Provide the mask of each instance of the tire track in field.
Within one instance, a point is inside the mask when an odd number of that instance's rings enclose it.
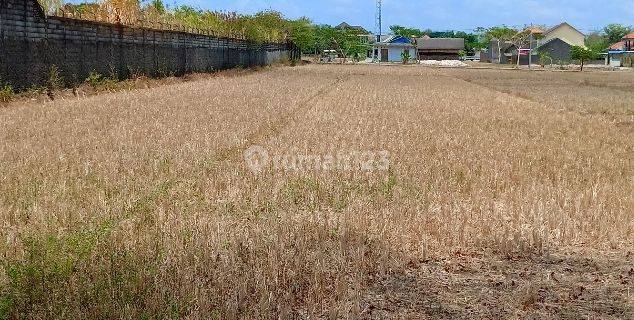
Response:
[[[338,76],[335,81],[321,89],[300,102],[288,112],[284,114],[277,120],[261,126],[255,131],[247,136],[243,142],[232,147],[224,149],[218,152],[216,159],[224,162],[232,159],[236,160],[242,157],[245,150],[252,146],[269,139],[276,135],[294,119],[301,112],[308,111],[315,107],[317,101],[332,91],[337,87],[350,79],[350,75]]]
[[[470,85],[474,87],[484,89],[491,92],[508,96],[520,102],[525,102],[534,104],[552,111],[552,108],[546,104],[529,97],[525,97],[520,95],[515,94],[512,92],[506,92],[500,89],[476,82],[470,79],[465,79],[458,76],[452,75],[445,72],[441,72],[440,76]]]

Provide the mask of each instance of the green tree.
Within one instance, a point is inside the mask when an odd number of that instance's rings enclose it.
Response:
[[[166,7],[163,1],[161,0],[151,0],[148,4],[148,8],[152,8],[156,13],[160,14],[164,14],[166,11]]]
[[[416,28],[413,28],[405,27],[398,25],[392,25],[394,26],[390,26],[390,28],[391,32],[395,35],[406,37],[421,37],[426,34],[421,30]]]
[[[314,39],[314,45],[317,52],[323,52],[323,50],[332,49],[334,48],[333,39],[335,38],[338,31],[329,25],[318,25],[314,27],[315,36]]]
[[[603,30],[609,43],[612,44],[621,41],[622,38],[626,35],[632,31],[632,28],[619,24],[608,24]]]
[[[362,42],[361,39],[354,30],[337,30],[337,31],[333,40],[335,47],[340,53],[344,58],[351,58],[358,61],[366,51],[368,47],[368,45]]]
[[[484,28],[480,27],[476,28],[476,32],[480,35],[481,39],[488,45],[493,39],[508,40],[512,38],[518,34],[518,30],[504,25],[500,26],[497,26],[489,28]]]
[[[464,31],[454,31],[452,37],[461,38],[465,39],[465,54],[474,54],[476,50],[478,50],[488,47],[480,41],[480,37],[476,34],[463,32]]]
[[[600,32],[595,31],[587,35],[585,41],[585,45],[589,48],[596,52],[602,52],[607,48],[613,43],[609,43],[609,40],[606,35]]]
[[[581,67],[581,71],[583,71],[584,66],[585,62],[591,60],[596,59],[597,55],[598,54],[594,51],[588,48],[580,46],[572,46],[571,49],[571,58],[580,62]]]
[[[352,58],[356,60],[360,59],[365,54],[368,49],[368,44],[363,42],[361,37],[357,34],[355,30],[339,30],[327,25],[315,26],[315,46],[320,52],[327,49],[336,50],[339,55],[344,58]]]
[[[307,17],[303,17],[296,20],[290,21],[290,38],[293,43],[298,47],[299,47],[301,52],[306,53],[311,53],[315,52],[316,46],[316,39],[315,28],[311,21]]]

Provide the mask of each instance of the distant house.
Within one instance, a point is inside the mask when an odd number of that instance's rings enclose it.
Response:
[[[621,41],[612,45],[608,48],[609,50],[620,51],[626,51],[625,46],[625,41]]]
[[[529,50],[538,46],[538,39],[542,39],[544,36],[544,31],[538,27],[528,27],[520,34],[528,34],[532,36],[530,39],[519,48],[511,41],[507,41],[496,39],[492,39],[488,46],[488,48],[481,53],[480,62],[488,62],[504,64],[516,64],[519,55],[520,64],[528,64],[529,59],[528,54]],[[537,54],[536,52],[533,52],[533,56]]]
[[[623,37],[622,41],[624,42],[626,52],[627,51],[634,51],[634,32]]]
[[[630,33],[622,38],[622,40],[610,46],[606,55],[606,64],[615,67],[634,67],[634,33]]]
[[[539,45],[535,50],[535,54],[545,53],[549,58],[548,63],[566,63],[571,61],[571,50],[572,46],[564,40],[559,38],[555,38],[550,40]],[[533,61],[537,62],[538,58]]]
[[[416,46],[409,37],[398,36],[389,36],[381,41],[374,43],[373,48],[374,48],[373,57],[376,60],[383,62],[402,62],[402,56],[404,52],[408,52],[411,59],[416,59]]]
[[[415,38],[416,42],[417,55],[419,60],[455,60],[459,59],[459,52],[465,49],[465,40],[462,38],[436,38],[423,37],[419,38]]]
[[[511,42],[507,41],[499,41],[495,39],[491,42],[487,50],[486,57],[483,61],[489,61],[493,63],[510,64],[516,64],[519,56],[521,65],[527,65],[529,61],[529,51],[531,52],[533,64],[539,62],[539,53],[547,53],[550,58],[547,62],[562,63],[571,61],[571,50],[572,46],[585,46],[585,35],[581,32],[569,24],[564,22],[545,31],[532,27],[525,30],[530,32],[533,36],[533,41],[527,42],[520,48]]]
[[[346,22],[342,22],[342,23],[336,26],[335,29],[340,30],[351,30],[355,31],[358,35],[366,35],[370,34],[368,31],[361,26],[354,26],[347,23]]]
[[[578,46],[585,47],[585,35],[574,27],[565,22],[554,27],[545,32],[543,38],[539,40],[537,47],[536,46],[534,54],[545,53],[553,60],[550,62],[562,63],[571,61],[571,50],[572,46]]]
[[[569,24],[564,22],[544,32],[543,37],[540,41],[540,43],[545,43],[557,38],[558,38],[571,45],[572,46],[585,46],[585,35],[581,32]]]
[[[481,55],[481,62],[487,62],[503,64],[510,64],[512,60],[513,52],[517,50],[514,45],[510,42],[496,39],[492,39],[485,53]]]

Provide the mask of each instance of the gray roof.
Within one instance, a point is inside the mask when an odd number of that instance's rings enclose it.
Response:
[[[535,49],[537,50],[554,42],[555,41],[560,41],[568,45],[569,46],[573,46],[564,39],[558,38],[554,38],[538,45]]]
[[[425,49],[436,50],[440,49],[455,50],[463,50],[465,47],[465,40],[462,38],[432,38],[428,39],[420,38],[416,38],[417,48],[420,49]]]

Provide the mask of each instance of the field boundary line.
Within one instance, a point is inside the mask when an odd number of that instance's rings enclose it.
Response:
[[[483,85],[472,81],[449,75],[443,74],[442,76],[446,77],[470,84],[477,87],[486,89],[496,93],[503,94],[518,100],[533,104],[542,108],[549,112],[558,113],[566,113],[573,114],[580,117],[585,118],[589,116],[589,115],[576,110],[561,109],[544,102],[540,101],[534,99],[529,97],[525,97],[515,94],[512,92],[507,92]],[[614,122],[604,117],[603,119],[613,126]],[[628,91],[613,88],[609,88],[619,91],[627,92]],[[575,84],[576,83],[567,80],[563,80],[571,84]],[[589,85],[590,87],[595,88],[595,86]]]
[[[244,151],[252,145],[262,141],[270,139],[270,137],[277,134],[298,115],[300,111],[305,110],[311,103],[333,91],[335,88],[349,79],[350,75],[338,76],[332,83],[331,83],[318,90],[304,100],[301,101],[285,115],[267,125],[265,124],[261,126],[251,134],[249,134],[243,142],[236,145],[219,151],[216,159],[219,161],[226,161],[232,159],[239,159],[242,155]],[[308,110],[312,109],[311,106]]]

